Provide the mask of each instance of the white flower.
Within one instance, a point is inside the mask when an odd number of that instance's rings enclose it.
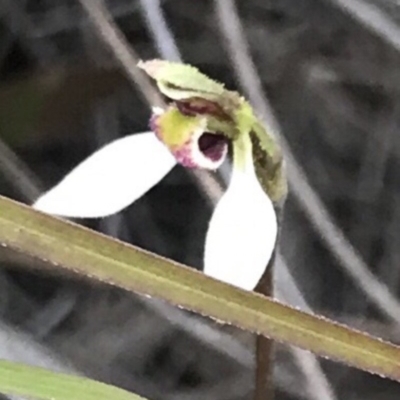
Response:
[[[47,213],[67,217],[102,217],[119,212],[139,198],[160,181],[176,164],[176,159],[152,131],[128,136],[108,144],[90,156],[69,173],[61,182],[44,194],[34,203],[33,207]],[[264,272],[273,251],[277,235],[277,221],[272,202],[262,189],[255,174],[250,139],[247,134],[234,142],[234,161],[231,181],[227,190],[216,207],[211,219],[206,239],[204,263],[204,272],[210,276],[247,290],[253,290]],[[216,156],[209,143],[203,154],[204,158],[209,154]],[[214,162],[219,165],[221,160],[210,159],[206,162]],[[220,140],[215,140],[216,145],[220,148]],[[221,157],[226,155],[226,151],[221,151]]]

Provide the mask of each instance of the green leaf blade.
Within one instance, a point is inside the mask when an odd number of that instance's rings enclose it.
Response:
[[[0,243],[51,263],[54,271],[65,269],[90,278],[106,282],[130,291],[161,298],[176,305],[287,344],[294,345],[313,352],[321,356],[340,361],[348,365],[400,381],[400,351],[399,347],[317,316],[305,313],[254,293],[241,290],[218,281],[171,261],[68,222],[45,215],[7,199],[0,197]]]
[[[27,396],[42,400],[69,400],[73,399],[86,400],[144,400],[144,398],[119,388],[86,378],[53,372],[45,369],[8,361],[0,360],[0,392],[7,395]]]

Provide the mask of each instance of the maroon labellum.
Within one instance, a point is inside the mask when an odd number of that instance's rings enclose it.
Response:
[[[214,133],[204,132],[200,137],[198,141],[199,150],[204,154],[204,156],[217,163],[222,158],[224,158],[227,150],[228,142],[227,138],[223,135],[219,133]]]
[[[223,162],[227,154],[229,140],[221,134],[208,132],[195,132],[191,138],[186,142],[183,145],[170,148],[171,151],[178,163],[188,168],[202,168],[214,170],[218,168]]]

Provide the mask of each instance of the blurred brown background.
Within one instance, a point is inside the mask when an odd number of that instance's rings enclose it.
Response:
[[[281,299],[304,308],[304,298],[315,311],[390,340],[400,342],[400,305],[397,301],[400,285],[400,195],[399,191],[400,143],[398,136],[400,121],[400,5],[398,0],[256,0],[238,1],[222,0],[114,0],[105,3],[108,11],[140,58],[181,58],[232,88],[244,92],[262,114],[266,106],[253,84],[259,82],[282,134],[289,145],[289,176],[292,189],[286,208],[279,261],[276,268],[277,292]],[[253,387],[253,356],[249,338],[238,332],[228,333],[202,319],[174,309],[161,302],[137,297],[100,285],[92,285],[65,277],[28,271],[34,262],[3,251],[0,255],[0,357],[33,363],[56,369],[71,370],[123,387],[153,399],[251,399]],[[0,194],[29,203],[97,148],[118,137],[148,129],[149,107],[126,72],[102,39],[79,0],[0,0]],[[197,268],[201,268],[204,237],[212,209],[204,191],[188,172],[177,166],[156,188],[120,214],[103,220],[84,221],[86,225]],[[277,346],[275,371],[276,399],[398,399],[400,385],[324,360],[308,365],[304,353],[291,353],[288,348]],[[226,183],[226,168],[215,177]],[[255,70],[248,67],[250,54]],[[244,28],[239,32],[236,17]]]

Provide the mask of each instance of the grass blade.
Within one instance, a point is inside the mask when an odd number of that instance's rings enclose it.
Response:
[[[4,360],[0,360],[0,392],[7,395],[27,396],[43,400],[69,400],[79,398],[79,400],[144,400],[144,398],[113,386],[102,383],[86,378],[57,373],[44,369]]]
[[[400,381],[400,347],[391,344],[320,317],[302,312],[260,295],[242,290],[212,279],[198,272],[184,266],[135,247],[115,240],[75,224],[42,214],[28,207],[5,198],[0,197],[0,244],[49,262],[52,271],[57,272],[61,269],[66,269],[82,276],[106,282],[131,291],[160,298],[179,306],[281,342],[297,346],[315,353],[321,356],[340,361],[348,365]]]

